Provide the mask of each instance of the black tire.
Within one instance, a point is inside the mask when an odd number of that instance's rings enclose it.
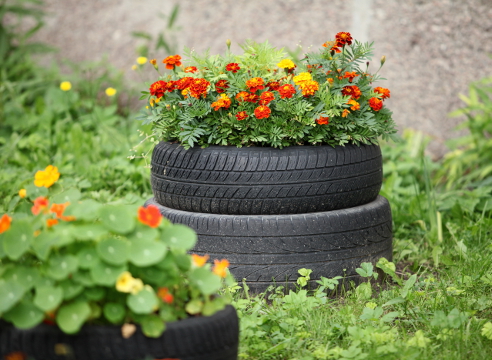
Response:
[[[298,214],[334,210],[357,206],[373,201],[379,193],[382,182],[382,160],[380,148],[376,145],[350,145],[333,147],[329,146],[293,146],[282,149],[255,147],[240,148],[228,146],[211,146],[205,149],[193,148],[186,150],[177,144],[161,142],[154,149],[151,162],[151,183],[155,200],[163,206],[179,210],[194,212],[236,215],[251,215]]]
[[[192,252],[202,255],[208,254],[211,260],[225,258],[229,260],[231,272],[239,282],[245,278],[249,287],[256,291],[263,291],[270,285],[293,285],[298,277],[298,270],[302,268],[312,269],[311,280],[319,280],[321,276],[329,278],[342,275],[349,279],[357,275],[355,270],[363,262],[376,262],[379,258],[384,257],[391,261],[392,257],[392,218],[389,202],[383,197],[379,196],[373,202],[353,208],[305,214],[289,215],[226,215],[195,213],[172,209],[159,205],[152,199],[147,201],[146,205],[152,204],[158,206],[162,214],[174,223],[182,223],[194,229],[198,235],[198,242]]]
[[[117,326],[107,326],[85,325],[77,335],[69,335],[65,334],[55,326],[43,324],[29,330],[20,330],[7,323],[0,323],[0,358],[14,351],[21,351],[33,359],[40,360],[59,360],[63,359],[92,360],[133,360],[150,358],[175,358],[183,360],[237,360],[239,337],[239,326],[236,310],[230,304],[226,308],[209,317],[196,317],[166,324],[167,328],[160,338],[146,338],[139,328],[130,338],[124,339],[121,335],[121,328]],[[58,344],[64,344],[75,356],[56,355],[54,347]]]

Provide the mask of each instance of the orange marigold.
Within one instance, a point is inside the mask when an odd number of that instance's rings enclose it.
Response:
[[[219,80],[215,85],[215,88],[218,94],[219,93],[224,93],[227,88],[229,88],[228,81],[224,79],[221,79],[223,80]]]
[[[187,66],[189,67],[185,67],[184,72],[187,73],[194,73],[198,72],[198,69],[194,66]]]
[[[210,85],[210,81],[209,83],[206,79],[201,78],[197,78],[192,80],[190,85],[189,87],[190,95],[193,97],[197,98],[197,99],[201,97],[201,96],[206,97],[207,93],[207,90]]]
[[[247,112],[245,111],[240,111],[235,115],[237,120],[240,121],[241,121],[247,118],[248,116]]]
[[[204,266],[208,259],[209,259],[209,255],[199,256],[201,255],[196,254],[192,254],[192,260],[195,266],[200,267]]]
[[[12,218],[6,214],[4,214],[0,219],[0,234],[6,231],[10,228]]]
[[[264,88],[264,80],[260,77],[256,77],[246,81],[246,85],[249,89],[250,92],[253,93],[259,90],[265,89]]]
[[[215,109],[213,110],[217,111],[221,108],[227,109],[229,108],[231,104],[231,100],[230,99],[226,94],[222,93],[218,99],[210,105]]]
[[[343,78],[348,78],[350,83],[352,82],[355,77],[360,76],[355,72],[345,72],[345,76],[344,74]]]
[[[236,63],[230,63],[226,65],[226,70],[231,72],[236,73],[239,69],[240,71],[240,68],[238,64]]]
[[[212,271],[217,275],[223,278],[225,278],[227,274],[226,270],[227,268],[230,264],[228,260],[224,259],[220,260],[216,259],[214,261],[214,266]]]
[[[166,287],[162,287],[158,289],[157,296],[164,302],[168,304],[170,304],[173,302],[174,298],[174,296],[170,293],[168,288]]]
[[[379,87],[375,87],[377,88],[374,88],[374,92],[379,93],[381,96],[381,100],[383,100],[387,98],[390,98],[390,90],[386,88]]]
[[[354,85],[350,86],[345,86],[342,90],[342,94],[345,96],[351,96],[351,98],[355,99],[359,99],[361,95],[361,92],[358,86]]]
[[[313,80],[308,80],[303,82],[298,86],[300,86],[302,93],[303,96],[305,97],[314,95],[314,94],[319,88],[319,83]]]
[[[343,117],[347,117],[350,112],[348,109],[344,109],[341,116]]]
[[[355,100],[351,99],[346,103],[352,106],[349,108],[354,111],[359,110],[360,108],[360,104]]]
[[[341,51],[338,47],[336,41],[327,41],[321,46],[328,48],[329,48],[330,51],[333,51],[337,53],[340,53]]]
[[[369,105],[374,111],[378,111],[382,109],[383,105],[383,101],[375,97],[373,97],[369,99]]]
[[[159,80],[150,85],[149,91],[152,96],[155,96],[159,98],[163,96],[167,89],[167,84],[165,81],[161,80]]]
[[[254,112],[256,118],[258,119],[262,119],[267,118],[269,117],[271,113],[271,109],[269,107],[262,105],[261,105],[255,109]]]
[[[146,207],[139,207],[138,212],[138,220],[142,223],[149,226],[149,227],[154,228],[158,227],[162,219],[162,216],[157,206],[153,205],[149,205]]]
[[[181,56],[179,55],[171,55],[173,56],[169,56],[162,61],[165,65],[166,63],[166,68],[171,70],[175,68],[175,66],[181,66],[182,64],[180,60],[181,60]]]
[[[330,118],[325,116],[321,116],[317,119],[316,120],[317,124],[321,125],[325,125],[329,124],[329,120]]]
[[[292,97],[296,92],[296,90],[294,86],[290,84],[286,84],[280,87],[279,87],[278,91],[282,99],[285,98],[292,98]]]
[[[48,213],[48,209],[49,203],[48,199],[46,197],[40,196],[34,200],[34,204],[31,209],[31,210],[34,215],[38,215],[40,212],[47,213]]]
[[[260,96],[260,102],[259,100],[260,105],[267,105],[272,101],[276,98],[275,97],[273,93],[269,91],[264,91]]]

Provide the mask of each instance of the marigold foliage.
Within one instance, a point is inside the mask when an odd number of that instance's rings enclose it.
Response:
[[[198,54],[185,48],[182,67],[175,62],[172,71],[161,76],[149,85],[149,91],[144,91],[141,99],[147,99],[149,105],[139,118],[144,125],[152,124],[153,136],[159,140],[180,142],[185,147],[217,145],[284,147],[294,145],[343,145],[349,143],[377,143],[379,137],[392,138],[396,131],[391,111],[384,106],[383,101],[390,96],[389,90],[381,87],[374,87],[379,78],[378,74],[369,74],[365,65],[372,57],[372,44],[364,44],[353,39],[349,33],[339,32],[332,40],[328,40],[317,52],[307,53],[299,62],[287,57],[283,49],[276,49],[267,42],[261,43],[249,41],[242,45],[243,55],[234,55],[228,51],[225,55]]]

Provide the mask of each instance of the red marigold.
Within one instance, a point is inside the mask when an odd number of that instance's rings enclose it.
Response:
[[[169,56],[162,61],[165,65],[166,63],[166,68],[171,70],[174,69],[175,66],[181,66],[182,64],[180,60],[181,60],[181,56],[179,55],[171,55],[173,56]]]
[[[138,220],[142,223],[149,226],[149,227],[154,228],[158,227],[162,219],[162,216],[157,206],[153,205],[149,205],[146,207],[142,207],[142,206],[138,208]]]
[[[374,92],[381,94],[381,99],[383,100],[387,98],[390,98],[390,90],[389,90],[385,88],[380,87],[376,87],[375,89],[374,87]]]
[[[247,118],[248,116],[247,112],[245,111],[241,111],[239,112],[235,115],[237,120],[240,121],[241,121]]]
[[[340,32],[336,34],[335,39],[337,43],[337,46],[350,45],[352,44],[352,41],[353,39],[350,33],[346,32]]]
[[[185,67],[184,72],[187,73],[193,73],[198,72],[198,69],[194,66],[187,66],[189,67]]]
[[[226,109],[230,107],[231,103],[231,101],[229,97],[225,94],[221,94],[217,101],[214,102],[210,105],[215,109],[213,110],[217,111],[221,108],[225,108]]]
[[[360,76],[355,72],[345,72],[344,78],[348,78],[350,83],[351,82],[352,82],[355,77]]]
[[[207,95],[207,91],[209,84],[211,83],[206,80],[202,78],[197,78],[192,80],[190,85],[189,87],[190,95],[198,99],[201,96],[205,97]]]
[[[249,91],[253,93],[259,90],[265,89],[264,88],[264,80],[260,77],[256,77],[246,81],[246,85],[249,89]]]
[[[247,99],[249,95],[250,94],[244,91],[242,91],[240,92],[236,95],[236,100],[240,102],[247,101]]]
[[[329,120],[330,118],[325,116],[321,116],[315,121],[320,125],[325,125],[329,124]]]
[[[34,215],[38,215],[41,212],[46,213],[48,212],[48,208],[49,202],[47,198],[40,196],[34,200],[34,204],[31,209],[31,210]]]
[[[228,83],[228,81],[224,79],[220,80],[215,84],[215,86],[217,93],[221,93],[225,92],[226,89],[229,88]]]
[[[159,98],[163,96],[167,89],[167,84],[165,81],[161,80],[157,81],[152,84],[151,85],[149,89],[151,95]]]
[[[280,83],[276,81],[271,81],[266,84],[267,89],[271,90],[272,91],[277,91],[279,89],[280,85]]]
[[[267,105],[272,101],[276,98],[275,97],[273,93],[269,91],[264,91],[260,96],[260,102],[259,100],[260,105]]]
[[[161,287],[160,289],[159,287],[157,294],[160,299],[164,302],[168,304],[170,304],[173,302],[174,298],[174,296],[170,293],[168,288],[166,287]]]
[[[267,118],[269,117],[271,113],[271,109],[269,107],[262,105],[261,105],[255,109],[254,112],[256,118],[259,119]]]
[[[10,228],[12,218],[6,214],[4,214],[0,219],[0,234],[6,231]]]
[[[195,78],[189,77],[184,77],[180,79],[179,79],[176,81],[175,82],[176,87],[180,90],[184,90],[188,88],[193,80]]]
[[[378,111],[382,109],[383,105],[383,102],[379,99],[375,97],[373,97],[369,99],[369,105],[374,111]]]
[[[175,90],[177,86],[176,81],[169,81],[168,83],[167,81],[166,87],[166,91],[171,92]]]
[[[342,90],[342,94],[345,96],[350,96],[355,99],[359,99],[360,95],[361,97],[361,92],[358,86],[354,85],[350,86],[345,86]]]
[[[236,63],[230,63],[226,65],[226,70],[229,71],[233,71],[231,72],[236,73],[239,69],[240,71],[240,68],[238,64]]]
[[[292,98],[292,97],[296,92],[296,90],[294,86],[290,84],[286,84],[280,87],[279,87],[278,91],[282,99],[285,98]]]

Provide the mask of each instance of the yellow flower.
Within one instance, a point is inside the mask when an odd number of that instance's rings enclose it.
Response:
[[[20,189],[18,194],[20,198],[25,198],[27,194],[27,193],[26,189],[22,188],[24,189]]]
[[[145,64],[148,60],[146,57],[141,57],[143,56],[139,57],[138,57],[136,61],[137,61],[137,63],[141,65]]]
[[[312,80],[312,77],[310,73],[306,72],[302,72],[293,78],[294,83],[297,85],[298,85],[303,82],[310,80]]]
[[[198,267],[200,267],[204,266],[209,257],[208,255],[202,256],[196,254],[192,254],[192,260],[194,265]]]
[[[52,165],[48,165],[45,169],[44,171],[40,170],[36,172],[34,182],[35,186],[40,187],[44,187],[48,188],[52,186],[59,178],[60,174],[58,171],[57,167],[56,167]]]
[[[117,279],[116,284],[116,290],[120,292],[131,293],[134,285],[135,278],[133,278],[130,272],[126,271],[119,275]]]
[[[137,65],[133,64],[135,65],[132,65],[131,69],[134,70],[136,70],[138,68]]]
[[[105,91],[106,95],[109,97],[110,97],[114,96],[117,92],[117,90],[111,87],[108,87]]]
[[[144,285],[141,279],[137,278],[138,279],[134,279],[133,284],[131,291],[132,294],[136,294],[141,291],[144,287]]]
[[[72,86],[70,82],[68,81],[62,81],[60,85],[60,89],[63,91],[68,91],[70,90]]]
[[[277,65],[278,67],[286,69],[293,69],[295,66],[294,62],[292,60],[288,59],[282,59]]]

